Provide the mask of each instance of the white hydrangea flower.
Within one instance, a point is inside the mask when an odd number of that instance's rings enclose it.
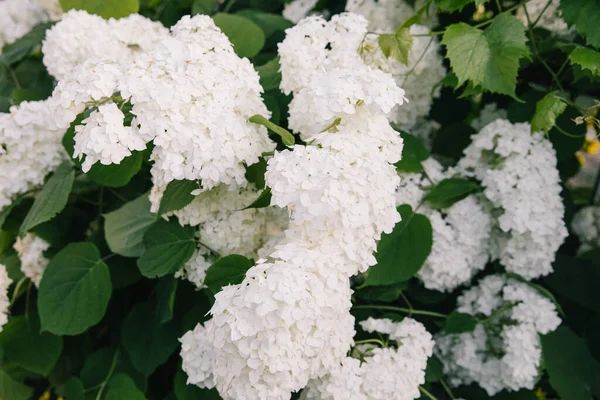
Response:
[[[329,374],[319,379],[310,382],[306,389],[302,393],[302,399],[312,399],[316,400],[337,399],[365,400],[384,399],[412,400],[420,397],[419,385],[425,383],[425,370],[428,358],[432,355],[434,344],[432,337],[425,329],[423,325],[410,318],[406,318],[399,322],[394,322],[388,319],[378,319],[370,318],[360,323],[363,329],[368,332],[377,332],[388,335],[390,339],[397,342],[398,348],[372,348],[366,345],[360,345],[354,350],[363,354],[363,361],[350,357],[344,359],[330,370]]]
[[[595,248],[600,248],[600,207],[596,206],[587,206],[578,211],[573,218],[571,225],[573,232],[578,236],[581,243],[579,251],[582,253]]]
[[[140,52],[149,50],[153,45],[168,33],[167,29],[159,23],[135,14],[117,20],[113,19],[107,20],[99,16],[78,10],[71,10],[64,14],[61,20],[47,31],[42,45],[43,61],[49,73],[58,80],[68,78],[77,66],[93,59],[104,59],[118,64],[131,62]]]
[[[540,133],[530,134],[530,124],[512,124],[505,120],[496,120],[472,137],[472,142],[464,151],[465,156],[459,161],[457,168],[460,173],[480,180],[486,197],[500,215],[497,219],[496,226],[492,233],[492,256],[500,261],[507,270],[518,274],[527,279],[533,279],[550,273],[556,252],[567,235],[567,230],[563,219],[564,207],[560,196],[561,188],[555,151],[550,142]]]
[[[125,158],[131,155],[131,150],[143,151],[146,147],[146,143],[137,133],[136,129],[129,126],[124,126],[124,114],[115,103],[111,102],[100,106],[91,113],[89,117],[83,120],[81,125],[76,125],[74,139],[75,143],[73,157],[86,158],[82,165],[82,171],[87,172],[98,161],[103,165],[118,164]]]
[[[292,2],[285,4],[284,9],[282,13],[283,17],[287,19],[292,22],[297,23],[304,18],[308,16],[311,11],[317,4],[318,0],[293,0]]]
[[[211,266],[213,261],[210,250],[200,244],[192,256],[180,271],[176,272],[174,276],[177,278],[186,279],[192,283],[198,290],[206,287],[204,283],[207,269]]]
[[[473,332],[441,335],[436,338],[435,352],[444,365],[444,372],[453,386],[476,382],[491,396],[502,390],[517,391],[524,388],[532,390],[539,376],[539,368],[541,360],[541,352],[539,334],[546,334],[556,329],[561,322],[553,303],[527,284],[499,275],[492,275],[481,280],[478,286],[473,287],[463,293],[457,300],[457,311],[479,317],[480,321]]]
[[[60,4],[59,0],[38,0],[39,3],[48,15],[51,21],[57,21],[61,19],[63,14],[62,6]]]
[[[392,58],[386,58],[382,52],[378,43],[376,35],[367,35],[363,44],[363,55],[368,63],[393,75],[399,86],[405,90],[408,103],[395,109],[390,116],[390,120],[396,124],[402,129],[411,131],[429,112],[434,97],[439,96],[440,90],[439,83],[446,74],[446,70],[443,66],[443,59],[440,54],[438,42],[433,37],[417,36],[429,33],[430,29],[422,25],[412,25],[409,32],[414,38],[407,65],[403,64]],[[377,33],[392,33],[407,19],[415,15],[415,11],[412,7],[400,0],[349,0],[346,6],[346,11],[358,13],[366,17],[369,22],[369,31]],[[434,89],[437,84],[438,88]]]
[[[10,302],[8,296],[8,289],[12,282],[8,275],[8,273],[5,265],[0,264],[0,332],[2,331],[2,327],[7,323],[8,319],[8,315]]]
[[[49,263],[49,261],[42,253],[50,247],[49,243],[32,233],[27,233],[23,238],[17,237],[16,241],[13,247],[17,252],[21,265],[21,270],[27,278],[29,278],[37,288],[39,285],[45,270]]]
[[[470,126],[477,131],[480,131],[482,128],[498,119],[507,119],[507,110],[499,108],[496,103],[488,103],[482,107],[477,117],[471,121]]]
[[[369,20],[370,26],[391,32],[398,28],[405,20],[415,15],[417,11],[425,4],[426,0],[418,0],[414,2],[414,7],[410,5],[405,0],[347,0],[346,5],[346,11],[362,15]],[[422,16],[421,24],[431,28],[438,24],[436,14],[437,8],[434,3]]]
[[[10,113],[0,113],[0,169],[0,210],[11,204],[17,195],[33,189],[43,184],[45,176],[56,168],[63,160],[67,159],[67,155],[62,146],[62,138],[65,131],[54,124],[52,114],[49,107],[51,101],[22,102],[19,106],[11,106]]]
[[[37,0],[4,0],[0,2],[0,55],[3,46],[14,42],[32,30],[32,28],[41,23],[48,21],[48,16]]]
[[[548,2],[547,0],[532,0],[523,5],[523,7],[519,7],[516,16],[526,27],[528,24],[527,16],[523,8],[526,7],[529,18],[532,23],[539,19],[535,27],[540,27],[558,34],[565,34],[569,32],[568,24],[561,18],[560,4],[560,0],[552,0],[549,6],[547,6]]]

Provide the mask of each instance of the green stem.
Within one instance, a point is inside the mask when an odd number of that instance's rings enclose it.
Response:
[[[439,318],[447,318],[447,315],[435,312],[424,310],[418,310],[399,307],[382,305],[356,305],[352,308],[359,309],[373,309],[378,310],[393,311],[401,313],[405,313],[411,315],[421,315],[434,317]]]
[[[450,388],[443,378],[439,380],[442,386],[450,398],[451,400],[455,400],[456,399],[452,392]]]
[[[9,308],[13,306],[19,296],[20,287],[21,287],[23,283],[27,280],[27,277],[24,277],[20,279],[16,285],[9,305]]]
[[[19,82],[15,72],[13,68],[9,66],[7,68],[11,77],[11,78],[15,84],[16,88],[20,88],[19,89],[22,87]]]
[[[386,346],[384,342],[378,339],[364,339],[366,340],[355,341],[354,346],[357,346],[362,344],[373,343],[377,344],[383,348],[383,347],[387,347]]]
[[[224,8],[222,12],[224,13],[228,13],[232,7],[236,2],[238,0],[229,0],[229,1],[225,7]]]
[[[502,11],[502,6],[500,2],[500,0],[495,0],[496,4],[497,7],[499,12],[501,13]]]
[[[419,386],[419,390],[428,398],[432,400],[437,400],[437,398],[423,387],[421,386]]]
[[[532,28],[535,27],[540,20],[544,13],[553,2],[553,0],[549,0],[540,13],[532,25]]]
[[[401,86],[404,86],[408,77],[413,73],[417,66],[421,61],[424,57],[434,39],[432,36],[426,47],[421,55],[410,70],[407,73],[404,77],[403,81]]]
[[[96,400],[100,400],[102,397],[103,392],[108,382],[115,370],[118,359],[119,351],[117,350],[116,349],[111,366],[107,375],[104,381],[102,382],[96,397]]]

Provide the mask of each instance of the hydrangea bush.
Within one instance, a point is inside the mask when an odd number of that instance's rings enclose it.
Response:
[[[416,400],[543,399],[588,400],[600,398],[600,296],[600,186],[592,160],[598,149],[600,94],[600,3],[596,0],[0,0],[0,399],[89,400],[289,400]]]

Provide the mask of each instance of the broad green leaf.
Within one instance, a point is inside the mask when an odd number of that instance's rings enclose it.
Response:
[[[423,200],[428,202],[429,206],[435,209],[441,209],[450,207],[454,204],[464,199],[471,194],[482,190],[481,186],[476,183],[465,178],[448,178],[437,184],[423,199]]]
[[[84,400],[84,387],[82,381],[77,377],[71,377],[66,383],[64,388],[65,394],[66,399],[71,400]]]
[[[484,31],[463,23],[452,24],[447,28],[441,43],[446,47],[452,70],[457,77],[459,86],[469,81],[475,86],[480,86],[482,89],[515,97],[516,79],[519,67],[519,60],[530,53],[526,44],[525,28],[521,22],[513,16],[507,13],[502,13],[494,18],[492,22]]]
[[[112,287],[108,267],[100,258],[100,252],[92,243],[71,243],[52,258],[45,272],[40,284],[38,296],[38,306],[41,322],[42,330],[59,335],[76,335],[83,332],[100,321],[104,315],[112,292]]]
[[[150,203],[147,193],[125,204],[120,208],[110,213],[104,214],[105,222],[105,235],[106,241],[111,251],[117,254],[127,257],[139,257],[144,253],[145,249],[143,238],[146,231],[157,219],[157,215],[150,212]]]
[[[477,324],[477,319],[471,315],[454,311],[446,318],[444,327],[444,331],[450,334],[455,333],[459,333],[470,332],[474,330]]]
[[[234,254],[220,258],[207,269],[204,284],[214,293],[220,292],[221,288],[230,284],[237,284],[242,282],[245,277],[247,270],[253,266],[254,261],[243,256]]]
[[[561,17],[566,21],[569,26],[575,26],[576,31],[585,38],[588,44],[600,49],[600,5],[597,0],[560,0]]]
[[[33,388],[27,386],[22,383],[15,380],[4,371],[5,370],[0,369],[0,399],[11,400],[30,400],[33,393]]]
[[[216,390],[217,389],[204,389],[192,384],[187,384],[187,376],[180,368],[175,375],[174,384],[174,392],[176,400],[196,400],[200,399],[205,400],[220,400],[221,398]]]
[[[290,132],[283,128],[271,122],[264,117],[258,114],[253,116],[249,120],[250,122],[264,126],[281,137],[283,144],[287,146],[291,146],[295,144],[295,138]]]
[[[18,205],[19,205],[23,198],[22,196],[19,196],[15,198],[11,204],[0,211],[0,230],[1,230],[3,226],[6,219],[12,210],[12,209]]]
[[[438,382],[443,376],[443,363],[435,356],[433,356],[428,359],[426,368],[425,373],[425,378],[426,382]]]
[[[116,256],[106,260],[110,273],[112,285],[114,290],[129,286],[138,282],[142,277],[136,264],[136,260],[119,256]]]
[[[146,232],[144,236],[144,243],[147,249],[142,256],[138,259],[137,263],[141,273],[148,278],[152,278],[161,277],[167,274],[180,270],[193,254],[196,247],[195,238],[195,229],[189,226],[183,227],[174,219],[170,221],[165,221],[161,219],[154,223]]]
[[[531,132],[533,133],[542,131],[548,133],[556,124],[556,119],[566,110],[566,104],[557,97],[558,92],[554,91],[547,94],[536,104],[536,110],[531,123]]]
[[[125,318],[121,332],[121,342],[128,354],[134,367],[145,375],[149,375],[156,370],[159,365],[163,364],[178,347],[178,333],[172,321],[161,324],[157,322],[154,308],[148,303],[137,303],[132,308]]]
[[[0,64],[10,65],[19,61],[28,56],[35,47],[40,45],[45,37],[46,30],[52,26],[52,23],[45,23],[36,26],[26,34],[14,42],[1,48],[0,49]]]
[[[108,389],[106,393],[106,400],[145,400],[144,394],[140,391],[131,377],[121,373],[113,376],[108,383]]]
[[[595,250],[577,258],[564,254],[558,253],[553,264],[554,272],[544,278],[544,281],[554,293],[578,304],[592,311],[598,311],[600,308],[600,291],[598,291],[596,283],[600,281],[600,265],[598,262],[600,255],[600,250]]]
[[[25,277],[21,269],[21,265],[20,260],[16,252],[10,253],[7,252],[7,254],[2,254],[0,257],[0,264],[5,265],[9,278],[14,282],[18,282],[21,278]],[[23,290],[27,288],[23,287],[20,289]]]
[[[67,203],[68,198],[71,191],[74,179],[74,171],[70,162],[66,161],[59,165],[52,176],[45,184],[42,190],[35,200],[20,228],[20,233],[25,233],[40,224],[50,220],[63,210]]]
[[[111,187],[121,187],[127,185],[134,176],[140,171],[142,164],[142,152],[135,151],[129,156],[122,160],[120,164],[116,164],[104,165],[100,163],[95,163],[87,173],[87,176],[93,181],[101,185]]]
[[[172,180],[167,186],[160,203],[158,215],[162,215],[168,212],[179,210],[188,205],[196,197],[190,193],[200,187],[197,181],[183,180]]]
[[[402,219],[394,228],[390,234],[382,234],[376,254],[377,263],[368,270],[366,279],[363,286],[389,285],[408,280],[416,274],[422,266],[431,251],[432,243],[432,227],[427,217],[420,214],[415,214],[409,205],[401,205],[398,209]]]
[[[191,11],[191,15],[201,14],[208,15],[212,15],[216,11],[218,4],[217,0],[193,0]]]
[[[112,365],[119,356],[117,349],[110,347],[104,347],[97,350],[87,357],[80,373],[80,377],[83,384],[86,388],[97,386],[104,381],[110,370]]]
[[[245,167],[246,171],[245,176],[247,180],[255,185],[257,189],[261,189],[265,188],[265,176],[267,164],[264,158],[260,157],[258,162],[254,164]]]
[[[265,43],[265,35],[262,29],[251,20],[243,16],[221,13],[219,13],[213,16],[214,22],[229,39],[231,42],[237,55],[241,57],[251,58],[257,55],[263,47]]]
[[[409,54],[413,43],[413,39],[408,28],[401,27],[392,34],[380,34],[378,40],[379,45],[383,53],[387,58],[391,57],[404,64],[408,64]]]
[[[260,194],[258,198],[252,203],[248,206],[243,209],[256,208],[262,208],[270,206],[272,195],[270,187],[266,187]]]
[[[46,99],[48,97],[46,93],[39,92],[34,90],[23,88],[17,88],[12,91],[11,96],[16,104],[19,104],[24,101],[38,101]]]
[[[75,9],[84,10],[91,14],[96,14],[105,18],[120,18],[139,12],[139,0],[59,0],[61,6],[64,11]]]
[[[59,358],[63,347],[62,339],[47,332],[40,333],[40,323],[37,314],[32,313],[27,316],[12,317],[3,328],[0,337],[0,344],[4,349],[5,355],[5,359],[24,369],[37,373],[44,376],[48,375]]]
[[[278,89],[281,81],[281,74],[279,70],[280,66],[279,61],[279,57],[275,57],[266,63],[255,68],[259,74],[260,78],[260,83],[265,91],[276,89]]]
[[[387,286],[383,287],[366,287],[355,290],[355,296],[361,299],[363,299],[369,302],[392,302],[400,298],[402,292],[408,288],[408,282],[400,282],[394,285]]]
[[[591,355],[583,340],[566,326],[561,326],[555,331],[541,337],[543,358],[548,375],[550,383],[562,399],[577,400],[591,400],[593,395],[600,396],[600,368],[598,363]]]
[[[175,297],[177,289],[178,280],[172,276],[166,276],[159,280],[156,286],[157,308],[156,315],[159,323],[164,323],[170,321],[173,317],[173,313],[175,302]]]
[[[472,2],[472,0],[435,0],[435,4],[443,11],[447,12],[451,12],[456,11],[461,9],[468,4]]]
[[[582,69],[586,69],[596,76],[600,76],[600,52],[595,51],[591,49],[582,47],[578,47],[569,54],[569,60],[574,64],[579,65]]]
[[[250,9],[245,9],[236,13],[236,14],[247,18],[251,20],[261,28],[267,38],[269,37],[278,31],[284,31],[288,28],[292,27],[293,23],[284,18],[280,15],[271,13],[267,13]]]
[[[395,164],[397,171],[418,173],[424,171],[421,162],[428,158],[429,158],[429,152],[421,140],[410,134],[402,131],[400,134],[404,141],[404,144],[402,154],[402,159]]]

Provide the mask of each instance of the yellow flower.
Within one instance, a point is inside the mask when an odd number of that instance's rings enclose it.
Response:
[[[581,166],[585,165],[586,161],[586,159],[582,152],[579,151],[575,153],[575,156],[577,160]]]
[[[592,155],[597,153],[600,147],[600,142],[597,138],[593,140],[589,141],[586,140],[586,142],[584,146],[586,153]]]
[[[546,400],[546,394],[541,387],[538,387],[536,390],[535,394],[538,399],[539,400]]]
[[[42,396],[40,396],[39,400],[50,400],[50,393],[51,392],[47,391],[43,393]]]

